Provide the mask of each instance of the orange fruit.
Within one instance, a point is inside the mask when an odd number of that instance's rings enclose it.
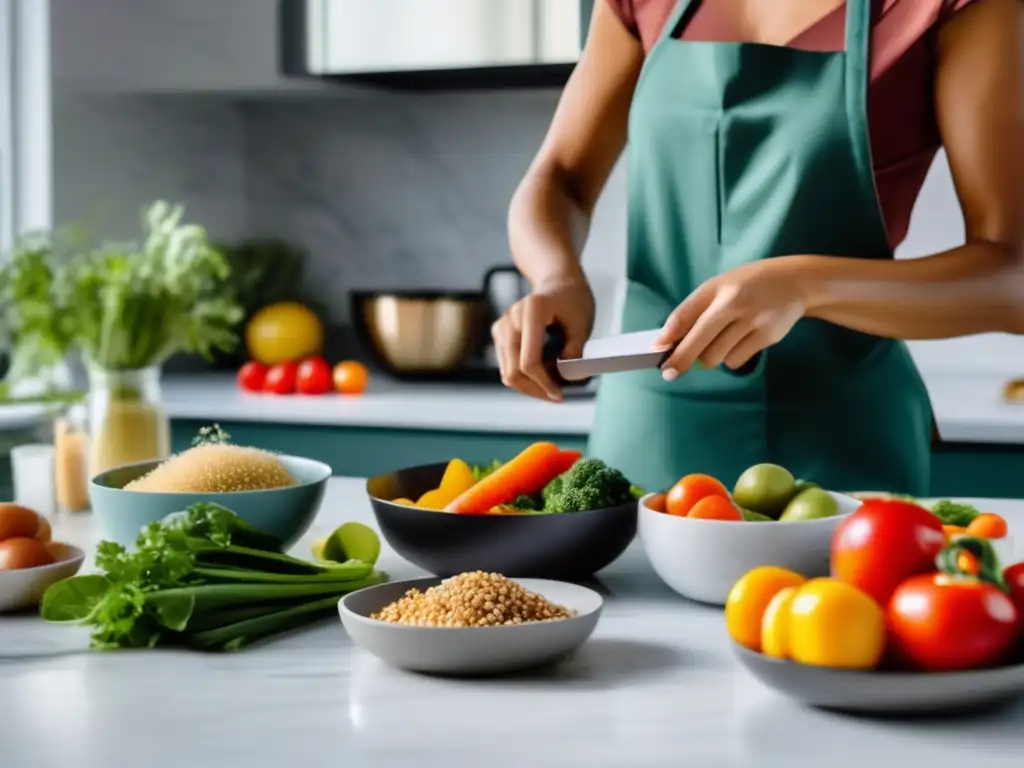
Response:
[[[765,613],[770,603],[777,593],[788,587],[798,587],[806,581],[805,577],[791,570],[775,566],[760,566],[749,571],[734,584],[727,598],[725,609],[726,628],[729,635],[736,643],[755,651],[761,652],[762,647],[762,627]]]

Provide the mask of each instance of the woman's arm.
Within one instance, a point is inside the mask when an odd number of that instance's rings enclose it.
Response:
[[[785,267],[805,287],[806,314],[875,335],[907,339],[936,339],[998,330],[1024,335],[1024,74],[1024,4],[1018,0],[980,0],[953,17],[941,30],[935,95],[939,125],[966,224],[966,244],[946,252],[913,260],[881,261],[805,256],[787,257]]]
[[[567,84],[542,147],[511,201],[508,225],[514,263],[534,287],[532,293],[516,303],[491,327],[503,382],[528,395],[558,401],[562,394],[543,364],[542,353],[546,328],[555,323],[563,328],[566,338],[563,356],[578,356],[592,330],[595,311],[594,300],[578,259],[587,235],[591,213],[626,142],[629,107],[644,57],[640,42],[632,37],[604,0],[597,0],[584,53]]]
[[[644,56],[641,45],[627,30],[603,0],[597,0],[585,49],[565,88],[543,144],[512,199],[508,221],[511,250],[515,264],[534,286],[566,275],[581,276],[579,257],[588,231],[590,216],[613,168],[625,146],[629,108]]]

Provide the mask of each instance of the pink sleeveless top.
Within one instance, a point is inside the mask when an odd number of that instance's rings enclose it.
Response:
[[[879,198],[892,248],[896,248],[906,237],[912,211],[928,171],[941,144],[933,97],[937,29],[952,15],[975,0],[884,0],[873,29],[869,97],[869,124],[874,170]],[[676,5],[676,0],[605,0],[647,51],[655,44]],[[742,42],[721,12],[720,0],[702,0],[682,32],[682,40],[698,41]],[[845,43],[845,6],[839,7],[790,41],[790,47],[814,51],[841,51]]]

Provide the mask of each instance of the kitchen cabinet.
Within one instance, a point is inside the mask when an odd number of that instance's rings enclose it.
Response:
[[[337,475],[362,477],[375,475],[397,468],[444,461],[454,456],[481,462],[513,455],[531,443],[540,440],[551,440],[566,448],[586,450],[586,439],[582,436],[472,432],[360,428],[255,422],[221,422],[222,426],[237,444],[255,445],[279,452],[307,456],[330,464]],[[946,497],[1024,498],[1024,445],[944,444],[933,452],[932,495]],[[209,422],[176,419],[172,424],[172,438],[175,451],[187,449],[200,428]]]
[[[280,74],[278,0],[87,0],[50,0],[53,47],[53,76],[56,88],[74,92],[140,93],[303,91],[330,88],[318,82],[287,78]]]

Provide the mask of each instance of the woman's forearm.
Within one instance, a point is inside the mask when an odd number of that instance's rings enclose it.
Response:
[[[530,170],[516,191],[510,205],[508,220],[510,246],[515,265],[533,286],[567,277],[583,277],[579,259],[589,231],[589,218],[580,205],[575,202],[566,184],[550,166],[540,166]]]
[[[946,252],[918,259],[880,260],[809,256],[782,257],[780,268],[791,270],[794,278],[802,283],[806,300],[806,314],[862,332],[898,339],[941,339],[986,332],[1024,333],[1024,251],[988,242],[973,242]]]

